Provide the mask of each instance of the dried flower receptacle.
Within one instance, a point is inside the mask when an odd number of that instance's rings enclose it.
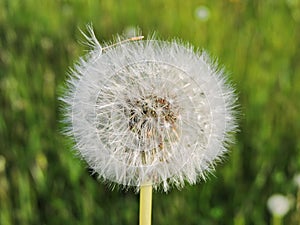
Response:
[[[157,139],[157,146],[152,149],[148,151],[141,151],[141,155],[144,165],[151,163],[155,158],[159,154],[158,151],[162,151],[161,157],[159,157],[159,161],[167,161],[166,154],[164,147],[165,142],[175,140],[168,140],[174,135],[178,138],[176,130],[176,116],[174,111],[170,103],[164,98],[150,95],[150,96],[141,97],[140,99],[128,100],[128,104],[131,106],[131,110],[124,109],[126,115],[129,119],[128,125],[130,130],[136,134],[139,141],[143,142],[148,141],[146,142],[152,141],[152,137]],[[171,128],[167,138],[163,134],[165,129],[168,129]]]

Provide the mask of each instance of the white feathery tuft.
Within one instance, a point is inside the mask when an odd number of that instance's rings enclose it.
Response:
[[[90,37],[84,34],[89,44],[93,48],[86,58],[81,59],[75,66],[69,78],[66,94],[61,99],[65,104],[66,108],[65,113],[69,127],[67,134],[73,137],[76,143],[76,148],[82,157],[100,178],[128,187],[133,186],[138,188],[145,182],[151,182],[155,189],[162,187],[164,191],[168,191],[171,186],[182,188],[186,183],[195,184],[199,179],[205,179],[206,175],[213,170],[216,162],[220,160],[227,150],[227,144],[231,142],[231,135],[237,128],[235,116],[236,100],[234,91],[228,83],[222,70],[218,70],[216,64],[211,61],[205,52],[195,52],[192,47],[188,47],[177,41],[166,42],[153,39],[144,40],[140,38],[122,41],[111,46],[101,47],[91,27],[88,27]]]

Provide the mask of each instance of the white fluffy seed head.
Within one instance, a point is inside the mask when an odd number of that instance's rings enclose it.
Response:
[[[185,182],[193,184],[200,178],[205,179],[206,174],[212,170],[215,164],[226,152],[226,146],[230,141],[231,134],[236,130],[235,109],[235,98],[232,88],[227,84],[222,70],[217,70],[216,65],[212,64],[206,53],[201,53],[177,41],[165,42],[151,38],[147,40],[124,41],[111,46],[101,47],[90,28],[91,34],[87,41],[94,47],[88,55],[76,64],[69,78],[66,94],[61,98],[65,105],[65,114],[69,128],[67,133],[75,139],[76,148],[82,157],[100,178],[125,187],[133,186],[137,188],[145,183],[151,182],[154,188],[162,187],[165,192],[172,186],[183,187]]]
[[[271,214],[278,217],[282,217],[286,215],[290,208],[290,201],[286,196],[279,194],[274,194],[269,198],[267,202],[267,206]]]

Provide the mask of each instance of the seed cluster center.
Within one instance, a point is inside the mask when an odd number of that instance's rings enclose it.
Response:
[[[149,139],[154,140],[158,143],[158,147],[161,151],[164,146],[164,142],[168,139],[168,135],[166,133],[169,129],[173,130],[172,134],[176,128],[177,114],[175,108],[166,98],[153,95],[147,95],[149,96],[142,97],[138,99],[131,99],[127,101],[129,107],[125,111],[125,113],[129,119],[128,122],[129,129],[136,134],[138,138],[144,142],[148,142]]]

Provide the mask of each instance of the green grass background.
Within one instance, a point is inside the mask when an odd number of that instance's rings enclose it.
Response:
[[[297,188],[293,181],[293,176],[300,171],[300,106],[300,0],[294,0],[234,0],[228,1],[206,0],[165,1],[151,0],[97,1],[45,0],[41,1],[29,0],[0,0],[0,221],[0,225],[20,224],[24,225],[93,224],[119,225],[124,224],[138,224],[138,195],[120,190],[113,190],[90,176],[86,165],[75,157],[71,149],[71,142],[59,133],[61,126],[58,121],[61,117],[59,109],[58,92],[66,80],[68,68],[81,56],[85,53],[86,48],[78,43],[83,38],[78,28],[85,29],[86,24],[92,22],[98,39],[105,41],[111,39],[114,34],[123,32],[130,27],[140,27],[145,35],[156,31],[159,36],[165,39],[176,37],[189,42],[197,47],[204,48],[213,56],[218,57],[220,64],[224,65],[237,90],[241,110],[240,131],[236,137],[236,144],[232,146],[225,162],[217,166],[216,171],[207,181],[180,190],[172,190],[169,194],[155,193],[153,197],[153,224],[165,225],[200,224],[206,225],[225,224],[257,224],[261,225],[270,224],[271,218],[266,206],[267,198],[275,193],[281,193],[295,200],[291,210],[284,219],[284,224],[296,224],[296,196]],[[194,10],[201,5],[207,6],[211,14],[207,21],[198,20]]]

